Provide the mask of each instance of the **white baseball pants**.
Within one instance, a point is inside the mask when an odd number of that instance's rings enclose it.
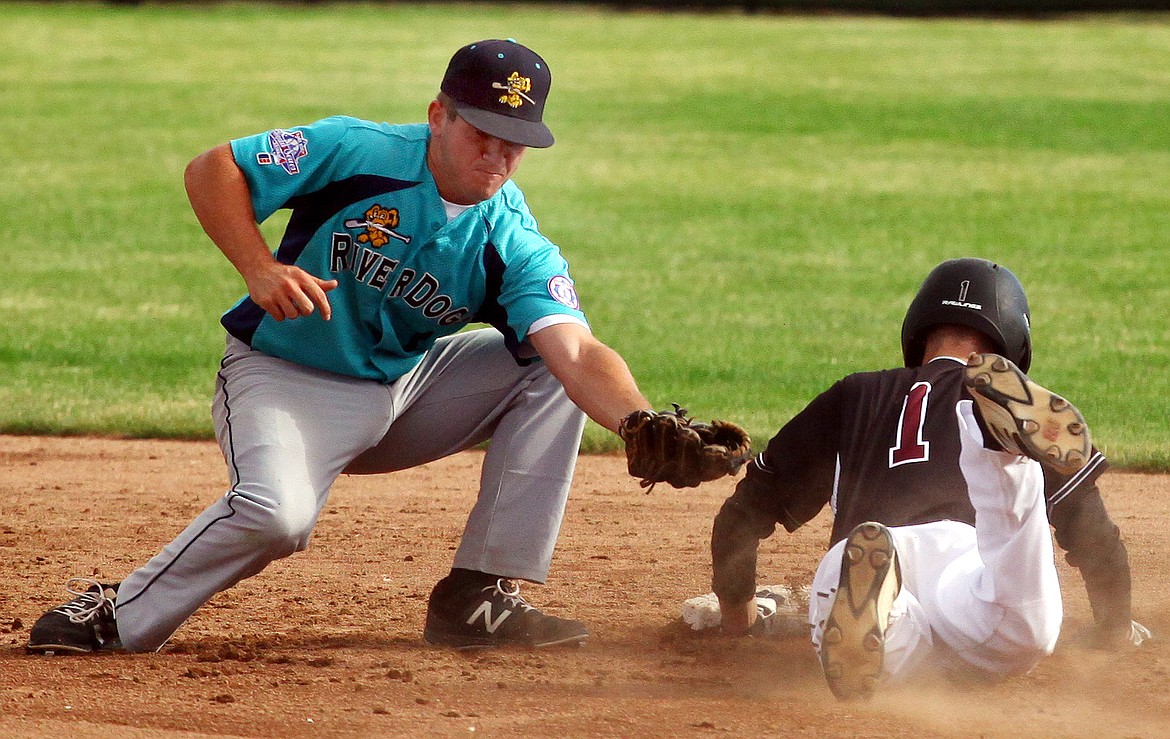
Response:
[[[1043,475],[1039,463],[1017,455],[986,450],[969,401],[960,402],[957,409],[961,439],[960,464],[976,514],[976,526],[948,521],[890,528],[901,568],[902,588],[893,605],[886,640],[883,682],[893,683],[908,676],[930,656],[954,659],[995,676],[1026,672],[1054,650],[1064,614],[1043,492]],[[838,586],[845,540],[828,550],[814,577],[809,615],[814,647],[819,651],[822,632]]]

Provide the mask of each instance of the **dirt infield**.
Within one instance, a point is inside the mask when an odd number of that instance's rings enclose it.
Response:
[[[344,477],[335,487],[309,548],[215,598],[154,655],[32,656],[22,650],[33,620],[64,600],[63,581],[75,574],[115,580],[152,555],[225,488],[226,471],[215,444],[0,436],[0,721],[0,736],[178,737],[183,736],[763,736],[1170,736],[1170,611],[1166,546],[1170,477],[1108,473],[1101,487],[1131,550],[1137,614],[1158,637],[1138,649],[1103,653],[1077,641],[1090,621],[1080,578],[1060,561],[1067,616],[1058,651],[1031,674],[994,685],[960,685],[936,679],[881,693],[869,705],[839,704],[832,699],[803,637],[727,640],[695,637],[678,624],[681,601],[709,590],[708,539],[712,517],[735,483],[728,480],[685,492],[660,487],[647,495],[629,478],[619,457],[582,457],[549,584],[524,591],[543,610],[586,620],[594,635],[584,648],[459,653],[424,645],[420,632],[428,590],[446,572],[477,482],[480,455],[473,452],[389,477]],[[829,523],[824,515],[794,535],[777,533],[761,549],[761,579],[798,585],[809,581],[825,542]]]

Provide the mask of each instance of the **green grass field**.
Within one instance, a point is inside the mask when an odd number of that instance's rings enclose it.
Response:
[[[540,51],[553,69],[554,85],[546,118],[559,139],[555,148],[530,152],[517,177],[544,230],[566,253],[595,332],[624,355],[655,405],[680,401],[701,418],[726,417],[744,422],[760,445],[812,396],[846,373],[898,364],[901,317],[921,278],[938,260],[978,255],[1008,264],[1029,289],[1035,325],[1034,378],[1070,396],[1092,420],[1098,443],[1120,467],[1170,469],[1170,319],[1170,16],[1108,17],[1040,22],[619,13],[586,8],[436,5],[208,6],[1,5],[0,14],[0,253],[6,273],[0,292],[0,432],[209,437],[211,386],[223,343],[218,317],[242,292],[242,281],[202,233],[182,193],[182,170],[193,155],[233,137],[340,113],[396,122],[420,121],[452,50],[479,37],[515,37]],[[611,436],[591,425],[586,449],[615,448]],[[282,224],[264,226],[275,241]]]

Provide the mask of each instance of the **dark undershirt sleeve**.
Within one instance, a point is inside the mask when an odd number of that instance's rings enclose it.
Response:
[[[739,603],[748,601],[755,592],[757,553],[759,541],[772,535],[778,522],[790,533],[816,516],[828,501],[831,494],[836,465],[841,388],[839,383],[817,398],[780,430],[760,455],[747,466],[747,472],[715,518],[712,534],[713,591],[723,600]]]
[[[715,519],[712,535],[712,558],[713,566],[712,589],[721,600],[734,603],[742,603],[750,599],[755,591],[756,570],[759,542],[773,534],[776,525],[745,506],[733,496],[726,501]]]
[[[1095,623],[1104,632],[1128,635],[1132,616],[1131,574],[1127,552],[1118,527],[1110,518],[1095,482],[1090,481],[1082,484],[1078,489],[1062,498],[1050,508],[1049,517],[1058,545],[1065,550],[1068,563],[1078,569],[1082,575]]]

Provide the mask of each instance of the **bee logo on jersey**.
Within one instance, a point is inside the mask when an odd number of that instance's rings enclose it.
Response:
[[[580,310],[579,300],[572,282],[569,278],[563,275],[555,275],[548,281],[547,286],[550,295],[559,302],[574,310]]]
[[[357,241],[379,249],[387,244],[391,238],[396,239],[406,244],[411,243],[411,237],[401,234],[394,230],[400,224],[400,217],[398,209],[394,208],[387,209],[375,203],[370,209],[365,212],[362,219],[347,219],[344,224],[346,228],[364,228],[365,232],[357,236]]]
[[[505,83],[493,82],[493,89],[505,90],[505,94],[501,95],[498,101],[508,105],[513,108],[519,108],[525,100],[535,105],[535,101],[526,94],[532,90],[531,78],[520,76],[518,72],[513,71]]]
[[[306,141],[302,132],[276,129],[268,133],[268,142],[271,153],[263,152],[256,154],[257,164],[264,165],[277,164],[289,175],[299,174],[299,160],[308,154]]]

